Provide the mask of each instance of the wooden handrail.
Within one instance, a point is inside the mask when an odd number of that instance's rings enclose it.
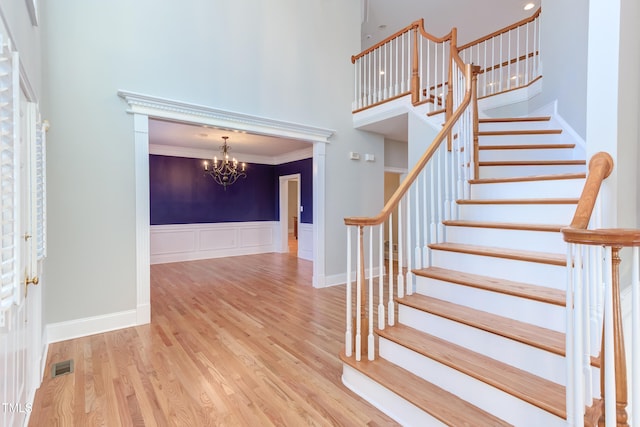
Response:
[[[572,221],[569,228],[585,229],[587,228],[602,182],[609,176],[613,168],[614,163],[612,157],[607,152],[599,152],[594,155],[589,163],[589,172]]]
[[[593,230],[583,229],[578,229],[569,227],[561,229],[565,242],[587,245],[619,247],[636,247],[640,246],[640,229],[597,229]]]
[[[354,63],[358,59],[374,51],[394,39],[405,33],[415,30],[419,30],[422,36],[436,43],[440,43],[451,39],[452,34],[451,32],[442,37],[437,37],[427,32],[424,28],[424,19],[422,18],[412,23],[388,37],[379,42],[356,55],[352,55],[351,62]]]
[[[465,90],[465,96],[457,110],[453,114],[445,123],[428,148],[415,165],[408,175],[388,201],[380,213],[373,217],[348,217],[344,219],[345,224],[349,226],[369,226],[378,225],[384,223],[417,178],[427,163],[447,136],[452,130],[454,125],[471,102],[472,96],[472,65],[467,63],[464,67],[465,79],[467,83]]]
[[[508,26],[480,38],[458,47],[458,50],[461,51],[471,46],[481,43],[498,35],[508,32],[512,30],[535,20],[539,16],[541,12],[541,8],[538,8],[536,12],[531,16]]]

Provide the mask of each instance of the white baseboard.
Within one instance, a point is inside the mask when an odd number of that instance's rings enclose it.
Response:
[[[335,275],[325,276],[322,285],[318,284],[318,286],[314,283],[315,287],[327,287],[339,285],[346,284],[347,280],[347,272],[338,274]],[[376,277],[378,276],[380,271],[379,267],[375,267],[372,271],[373,271],[373,276]],[[369,278],[371,269],[365,269],[365,278]],[[351,278],[355,283],[356,274],[355,269],[351,274]]]
[[[96,316],[50,324],[46,325],[46,337],[49,344],[62,341],[110,331],[123,328],[137,326],[137,310],[129,310],[125,311]]]
[[[272,252],[277,252],[277,243],[278,222],[266,221],[258,221],[256,222],[244,222],[200,224],[152,225],[150,229],[150,254],[151,264],[178,262]]]

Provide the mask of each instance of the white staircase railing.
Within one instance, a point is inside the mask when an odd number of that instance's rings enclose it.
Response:
[[[475,160],[473,156],[473,127],[474,109],[472,93],[475,89],[475,80],[471,65],[464,65],[453,51],[451,66],[454,75],[451,96],[454,112],[429,147],[385,206],[381,213],[371,218],[344,218],[347,229],[347,276],[345,354],[359,361],[364,354],[370,361],[376,358],[375,342],[373,332],[375,323],[379,329],[395,323],[395,297],[401,298],[406,294],[413,293],[414,280],[411,269],[427,267],[431,261],[427,244],[442,241],[444,232],[442,221],[457,218],[456,200],[469,197],[468,181],[473,173]],[[397,259],[394,252],[397,246]]]
[[[372,47],[351,58],[355,66],[354,97],[352,109],[358,111],[411,93],[414,105],[422,103],[433,103],[433,109],[440,109],[444,108],[450,74],[449,60],[451,56],[451,46],[455,44],[455,29],[445,36],[440,38],[433,36],[425,31],[423,19],[413,23]]]
[[[569,242],[567,257],[567,337],[566,341],[567,383],[567,423],[571,426],[585,426],[585,409],[594,406],[599,410],[593,412],[595,419],[589,420],[595,424],[600,419],[601,424],[615,426],[636,425],[640,406],[640,229],[600,229],[597,198],[601,183],[610,173],[613,168],[613,159],[607,153],[597,153],[590,161],[589,174],[574,217],[571,226],[562,230],[565,241]],[[631,382],[627,374],[624,332],[621,309],[621,286],[619,272],[621,248],[632,247],[631,310],[631,329],[627,335],[631,342]],[[600,370],[599,387],[593,384],[593,360],[598,360]],[[632,403],[628,409],[628,382],[632,386]],[[592,215],[595,206],[596,212]]]
[[[480,67],[478,78],[478,97],[480,98],[507,91],[527,86],[541,77],[540,54],[540,8],[532,16],[479,39],[458,47],[462,60],[466,63],[471,63]]]

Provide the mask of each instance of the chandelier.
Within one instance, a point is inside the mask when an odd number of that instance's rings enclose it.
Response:
[[[227,143],[228,136],[223,136],[224,143],[220,148],[222,152],[222,159],[219,161],[216,155],[211,166],[208,161],[204,161],[204,172],[212,177],[215,182],[223,186],[226,192],[227,186],[234,184],[239,177],[246,178],[246,172],[245,174],[246,164],[242,162],[239,169],[238,162],[235,158],[230,159],[228,153],[230,149]]]

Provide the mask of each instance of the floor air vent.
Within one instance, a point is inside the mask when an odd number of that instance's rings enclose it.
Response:
[[[73,360],[69,360],[65,361],[56,363],[52,366],[52,378],[68,374],[73,372]]]

